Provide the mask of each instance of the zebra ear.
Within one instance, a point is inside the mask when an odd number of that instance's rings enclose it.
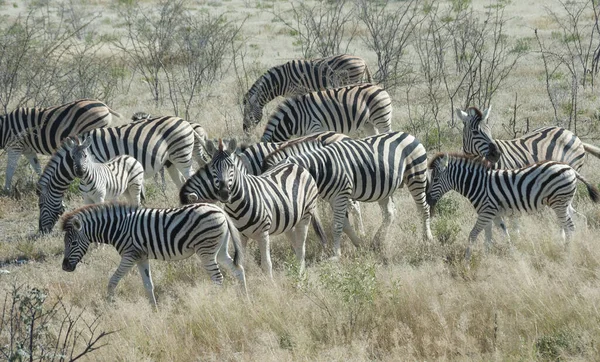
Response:
[[[448,154],[445,154],[440,161],[440,165],[443,171],[444,170],[447,168],[449,160],[449,158]]]
[[[481,123],[483,123],[487,122],[488,117],[491,110],[491,104],[487,109],[482,112],[482,119]]]
[[[82,224],[80,219],[76,216],[74,216],[71,221],[71,224],[76,231],[80,231],[82,227]]]
[[[82,147],[84,148],[88,148],[91,144],[91,137],[86,137],[81,144]]]
[[[235,138],[231,138],[229,142],[228,147],[227,147],[230,152],[230,153],[234,153],[237,148],[237,142]]]
[[[205,148],[209,156],[211,156],[211,157],[216,153],[217,149],[213,141],[214,140],[207,140],[205,146]]]
[[[469,115],[465,112],[462,110],[458,108],[456,108],[455,112],[458,118],[462,120],[463,123],[465,123],[469,121],[470,119]]]

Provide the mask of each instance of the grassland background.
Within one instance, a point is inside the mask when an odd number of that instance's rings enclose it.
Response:
[[[113,248],[91,250],[73,274],[61,271],[63,245],[60,231],[32,242],[27,237],[37,230],[38,212],[35,192],[23,188],[19,199],[0,196],[0,256],[9,274],[0,274],[0,301],[14,284],[46,289],[51,301],[59,297],[89,320],[99,317],[101,329],[116,332],[105,338],[106,346],[86,356],[86,360],[110,361],[269,360],[529,360],[542,359],[599,360],[600,323],[600,259],[599,240],[600,214],[582,190],[576,195],[576,207],[589,221],[576,220],[576,235],[568,250],[559,242],[556,221],[550,210],[520,219],[520,235],[513,232],[512,245],[498,237],[490,253],[477,248],[469,271],[460,262],[468,236],[477,216],[470,205],[456,194],[448,194],[432,224],[436,242],[423,243],[415,204],[403,189],[394,194],[398,212],[382,254],[355,250],[345,238],[342,261],[333,264],[324,258],[311,231],[309,243],[307,279],[296,279],[293,253],[286,239],[276,236],[272,245],[275,283],[268,281],[259,269],[257,245],[251,244],[247,253],[246,264],[250,303],[238,297],[233,277],[228,276],[223,287],[213,286],[196,258],[178,262],[151,262],[159,309],[153,312],[144,296],[142,283],[136,269],[120,282],[115,304],[105,302],[107,281],[118,265],[119,257]],[[188,3],[196,12],[225,13],[228,19],[242,23],[250,82],[269,67],[302,56],[294,38],[273,13],[290,14],[287,1],[229,1],[192,1]],[[543,65],[538,52],[532,51],[523,57],[492,100],[491,127],[499,139],[510,137],[503,126],[513,113],[514,96],[518,93],[520,127],[528,117],[531,127],[556,123],[545,89]],[[242,137],[240,98],[246,89],[240,87],[232,71],[207,91],[202,104],[193,108],[193,121],[203,125],[211,137]],[[558,28],[549,17],[545,7],[560,10],[559,2],[515,1],[506,5],[509,38],[532,38],[535,28],[545,40]],[[117,94],[108,105],[126,117],[141,109],[156,115],[172,114],[168,105],[156,106],[139,75],[132,73],[128,88]],[[115,36],[122,25],[116,13],[116,1],[72,2],[77,8],[100,15],[94,22],[96,33]],[[148,180],[149,207],[177,207],[177,191],[171,182],[164,196],[152,180]],[[394,93],[394,130],[410,130],[405,90],[401,85]],[[363,204],[367,246],[381,219],[377,204]],[[590,125],[600,110],[597,90],[582,101],[582,116]],[[32,2],[1,2],[0,14],[10,20],[23,13]],[[370,66],[376,64],[375,55],[357,38],[350,45],[347,52],[364,57]],[[599,160],[587,156],[582,173],[596,184],[600,181]],[[446,130],[443,150],[460,150],[460,128]],[[415,108],[427,108],[422,89],[416,88],[409,98]],[[16,179],[26,180],[32,175],[23,158]],[[76,191],[69,193],[68,206],[72,209],[83,204]],[[472,6],[482,12],[489,2],[474,0]],[[321,216],[329,226],[329,207],[323,204]],[[441,119],[451,119],[451,108],[444,104]],[[593,131],[586,135],[586,142],[599,144]],[[5,156],[0,157],[0,180],[4,177]],[[18,266],[12,261],[27,258],[30,262]],[[141,1],[142,7],[157,6],[153,1]],[[414,61],[414,54],[408,53],[405,61]]]

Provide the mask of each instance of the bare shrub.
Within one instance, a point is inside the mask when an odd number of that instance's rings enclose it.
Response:
[[[83,318],[83,311],[76,313],[72,308],[68,307],[59,299],[49,306],[47,302],[47,293],[41,289],[13,285],[12,289],[5,295],[2,311],[2,318],[0,322],[0,354],[6,361],[75,361],[105,346],[101,341],[113,332],[98,331],[99,323],[98,317],[88,324]],[[86,327],[80,328],[81,323]]]

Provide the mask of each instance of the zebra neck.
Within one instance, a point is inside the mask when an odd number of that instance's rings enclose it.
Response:
[[[127,239],[131,234],[129,231],[136,214],[132,215],[128,212],[121,212],[119,207],[115,207],[114,212],[107,211],[106,215],[102,215],[94,219],[95,227],[91,229],[88,237],[91,242],[102,243],[115,246],[119,252],[123,249],[124,244],[127,244]]]
[[[470,200],[472,204],[476,207],[479,205],[481,198],[481,194],[486,190],[490,175],[489,169],[482,165],[470,162],[454,165],[449,164],[448,167],[453,176],[451,181],[453,189]],[[455,166],[453,171],[451,166]]]

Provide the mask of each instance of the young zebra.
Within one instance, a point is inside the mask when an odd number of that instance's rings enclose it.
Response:
[[[239,149],[240,151],[237,155],[248,170],[248,173],[252,175],[258,175],[262,174],[263,160],[271,153],[280,148],[288,145],[290,141],[284,142],[261,142],[251,145],[242,145]],[[295,145],[294,148],[295,153],[312,150],[316,147],[322,147],[332,143],[352,139],[345,135],[333,132],[322,132],[299,138],[292,141]],[[351,201],[350,210],[353,213],[355,221],[355,227],[357,227],[361,236],[365,234],[363,221],[359,203]]]
[[[80,138],[90,138],[90,145],[87,151],[99,162],[105,162],[119,155],[131,155],[143,165],[145,178],[153,177],[164,165],[177,185],[182,185],[185,180],[193,174],[192,163],[192,156],[197,138],[189,122],[177,117],[161,117],[163,118],[135,122],[117,127],[96,129],[79,135]],[[40,233],[48,233],[54,226],[64,211],[62,200],[64,193],[70,184],[75,178],[73,159],[64,142],[48,162],[38,182],[39,207],[40,211],[39,228]]]
[[[261,141],[271,141],[276,142],[288,140],[294,136],[301,136],[326,131],[334,131],[340,133],[348,134],[364,127],[369,134],[375,134],[389,132],[391,128],[392,106],[389,94],[379,86],[368,84],[362,84],[339,88],[329,89],[310,93],[287,99],[273,112],[265,128]]]
[[[64,258],[61,266],[64,271],[73,272],[92,242],[109,244],[114,246],[121,256],[121,262],[108,283],[108,297],[112,300],[117,283],[137,264],[150,303],[156,307],[156,302],[149,264],[149,259],[166,260],[181,260],[189,257],[195,253],[200,257],[203,266],[215,284],[222,284],[223,277],[217,263],[224,265],[239,279],[243,292],[247,294],[239,235],[237,230],[225,212],[217,206],[208,204],[199,204],[167,209],[139,208],[131,205],[115,204],[99,204],[82,207],[64,216],[62,229],[66,232],[64,239]],[[233,261],[228,253],[228,242],[232,238],[234,249]]]
[[[550,206],[555,212],[562,230],[562,237],[570,240],[574,227],[571,217],[570,208],[576,188],[577,179],[584,183],[593,202],[600,202],[600,192],[569,165],[554,161],[544,161],[522,168],[511,170],[493,170],[486,164],[469,156],[449,154],[437,154],[432,159],[429,166],[431,181],[428,188],[427,199],[432,208],[447,191],[454,190],[468,198],[476,209],[478,216],[477,221],[469,236],[469,243],[465,255],[466,260],[470,260],[471,248],[482,229],[486,229],[486,244],[489,248],[491,241],[491,222],[497,222],[501,216],[538,211],[545,205]]]
[[[305,241],[307,236],[308,226],[311,221],[322,242],[325,243],[325,237],[318,218],[317,206],[318,190],[315,182],[308,171],[296,165],[282,165],[258,176],[248,175],[244,165],[234,152],[236,148],[236,142],[233,138],[226,147],[220,139],[218,149],[211,140],[207,142],[207,150],[212,156],[212,161],[190,178],[180,190],[180,200],[182,204],[198,202],[222,202],[226,211],[242,235],[242,243],[244,248],[248,238],[258,241],[261,254],[261,265],[265,273],[272,279],[272,264],[270,254],[270,235],[286,234],[291,241],[300,265],[300,273],[303,273],[305,262]]]
[[[22,153],[26,156],[36,173],[40,175],[42,170],[36,154],[51,155],[56,150],[67,136],[76,134],[97,128],[109,126],[113,115],[120,118],[122,117],[100,101],[88,99],[83,99],[58,106],[46,108],[19,108],[0,117],[0,149],[6,149],[7,155],[7,165],[4,191],[10,191],[12,179]]]
[[[385,239],[394,217],[394,204],[391,196],[396,190],[406,184],[423,219],[423,235],[425,239],[432,240],[429,207],[425,197],[427,161],[426,150],[416,138],[409,134],[401,132],[390,132],[357,140],[351,139],[321,147],[309,152],[304,152],[291,156],[289,150],[294,147],[294,141],[287,147],[282,147],[264,159],[265,169],[277,163],[290,163],[300,165],[308,170],[316,181],[322,198],[331,204],[334,216],[333,234],[334,238],[334,258],[341,256],[340,239],[343,230],[357,247],[361,242],[350,226],[347,219],[347,211],[350,199],[361,202],[379,202],[383,216],[382,223],[375,236],[375,246],[379,248],[381,243]]]
[[[126,155],[118,156],[104,163],[96,162],[89,153],[88,149],[91,144],[91,139],[87,137],[84,141],[76,144],[72,138],[68,138],[66,145],[70,151],[73,162],[73,166],[74,174],[81,179],[79,188],[84,198],[85,204],[102,203],[106,200],[116,200],[120,195],[125,194],[129,202],[139,206],[144,195],[144,171],[143,167],[135,158]]]
[[[324,58],[309,60],[294,60],[271,68],[254,83],[245,95],[243,101],[244,112],[243,119],[243,130],[247,133],[261,121],[264,106],[269,102],[279,96],[289,97],[325,89],[360,83],[365,75],[368,83],[372,82],[371,77],[365,62],[362,58],[350,55],[337,55]]]
[[[585,153],[588,152],[595,156],[600,158],[600,148],[582,142],[575,134],[561,127],[544,127],[533,131],[519,138],[508,140],[498,140],[493,138],[487,121],[491,107],[482,112],[474,106],[464,111],[457,109],[456,114],[463,122],[463,152],[468,155],[484,157],[493,164],[493,168],[506,169],[520,168],[539,161],[550,160],[567,163],[577,171],[581,169],[584,162]]]

